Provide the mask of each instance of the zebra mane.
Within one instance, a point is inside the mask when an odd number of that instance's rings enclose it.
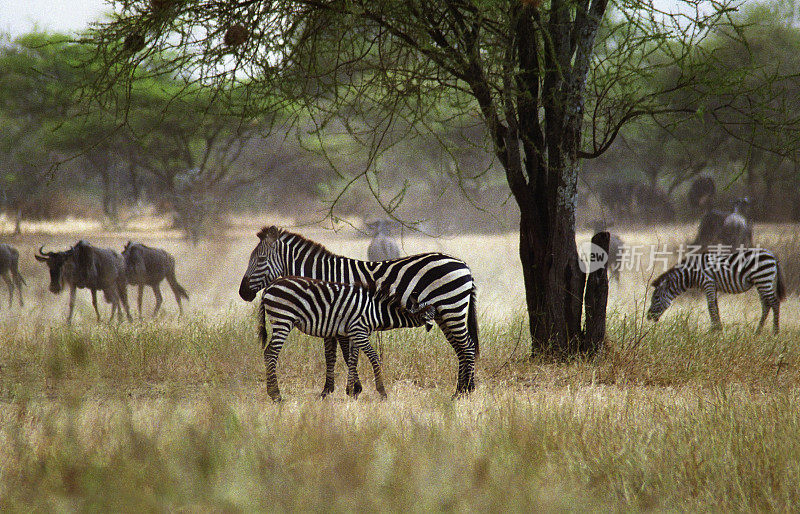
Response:
[[[672,267],[654,279],[651,285],[655,287],[658,287],[669,275],[675,271],[676,267]]]
[[[320,254],[334,254],[321,244],[308,239],[300,235],[275,226],[264,226],[256,235],[261,239],[268,237],[278,240],[286,240],[287,237],[291,237],[294,244],[304,249],[309,249],[313,255]]]

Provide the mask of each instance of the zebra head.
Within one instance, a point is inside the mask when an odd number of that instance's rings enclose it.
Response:
[[[437,312],[435,306],[427,304],[419,304],[416,299],[409,298],[409,304],[407,308],[408,312],[415,316],[420,324],[425,326],[426,331],[430,331],[434,325]]]
[[[247,269],[242,279],[239,291],[240,297],[246,301],[252,301],[260,290],[266,287],[277,278],[283,275],[284,271],[282,263],[279,257],[277,241],[280,235],[280,231],[274,227],[264,228],[258,232],[259,242],[252,252]]]
[[[673,299],[685,288],[678,269],[672,268],[656,278],[653,282],[654,290],[652,294],[650,307],[647,312],[647,320],[657,321],[663,313],[670,305]]]

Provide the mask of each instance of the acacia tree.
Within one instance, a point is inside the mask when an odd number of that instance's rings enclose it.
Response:
[[[520,209],[520,249],[534,354],[545,349],[562,356],[588,350],[580,328],[585,277],[580,268],[575,239],[575,214],[578,176],[582,159],[597,157],[608,149],[623,125],[640,117],[693,112],[702,104],[705,76],[714,65],[712,56],[696,49],[716,27],[730,25],[731,4],[726,1],[687,1],[678,14],[664,13],[647,0],[384,0],[274,0],[270,2],[246,0],[127,0],[111,2],[117,9],[113,21],[97,26],[91,36],[108,71],[98,79],[95,90],[102,91],[105,83],[130,80],[142,66],[154,73],[179,73],[188,82],[199,81],[226,99],[227,92],[240,90],[240,112],[247,117],[275,108],[295,108],[296,119],[313,120],[321,132],[339,127],[370,149],[365,172],[380,152],[409,134],[426,133],[433,120],[467,123],[477,118],[486,128],[488,147],[504,170],[510,190]],[[664,97],[681,91],[680,103],[665,108]],[[150,59],[159,55],[157,67]]]

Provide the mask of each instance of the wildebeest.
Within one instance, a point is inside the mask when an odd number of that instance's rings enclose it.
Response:
[[[667,193],[657,187],[636,181],[605,181],[597,185],[596,190],[601,202],[607,206],[615,216],[621,219],[643,221],[648,223],[673,221],[675,217],[675,209]]]
[[[138,308],[140,319],[142,315],[142,304],[143,290],[145,286],[150,286],[153,290],[156,300],[153,315],[157,313],[162,303],[162,296],[159,285],[162,280],[166,279],[174,294],[181,313],[183,314],[181,298],[189,299],[188,293],[177,281],[175,275],[175,258],[163,249],[149,247],[141,243],[128,241],[125,246],[122,253],[125,260],[125,267],[126,277],[129,284],[138,286]]]
[[[752,228],[746,217],[746,208],[749,203],[749,199],[745,197],[735,201],[732,212],[715,209],[708,211],[701,219],[697,235],[692,244],[701,247],[704,252],[713,246],[730,251],[735,250],[741,246],[746,248],[753,247],[752,234]]]
[[[687,194],[687,200],[689,207],[697,212],[697,210],[706,210],[712,203],[717,190],[713,178],[707,175],[701,175],[693,181]]]
[[[26,284],[18,270],[19,253],[17,249],[10,245],[4,243],[0,243],[0,275],[7,284],[9,291],[9,306],[11,308],[15,289],[18,291],[18,298],[20,306],[24,306],[21,286]]]
[[[373,238],[368,248],[367,255],[369,261],[380,261],[400,258],[401,254],[399,247],[393,238],[391,232],[392,222],[385,220],[378,220],[367,224],[367,228],[370,234]]]
[[[97,304],[97,290],[101,290],[107,302],[112,304],[110,320],[116,311],[121,321],[123,306],[129,320],[131,320],[127,298],[127,284],[125,274],[125,262],[122,256],[114,250],[95,247],[82,239],[68,250],[59,252],[45,252],[41,246],[35,258],[47,264],[50,274],[49,290],[57,295],[68,284],[70,292],[68,322],[71,322],[74,305],[76,288],[86,288],[91,291],[92,303],[99,322],[100,316]]]

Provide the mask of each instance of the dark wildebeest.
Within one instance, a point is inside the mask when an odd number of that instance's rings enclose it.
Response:
[[[174,294],[181,313],[183,312],[181,302],[182,297],[188,300],[188,295],[186,291],[177,281],[175,277],[175,258],[163,249],[149,247],[141,243],[128,241],[122,253],[125,260],[125,268],[127,280],[129,284],[138,286],[138,308],[140,319],[142,315],[142,301],[144,286],[150,286],[153,290],[156,300],[153,315],[157,313],[162,303],[162,296],[159,285],[162,280],[166,279]]]
[[[712,204],[716,191],[714,179],[707,175],[701,175],[693,181],[687,194],[687,201],[690,207],[695,212],[705,210]]]
[[[19,253],[17,249],[5,243],[0,243],[0,275],[7,284],[9,291],[9,306],[11,308],[14,294],[15,287],[18,292],[18,297],[20,306],[24,306],[21,286],[26,284],[18,270]]]
[[[647,223],[673,221],[675,217],[675,210],[669,195],[660,188],[636,181],[612,181],[604,181],[597,185],[596,190],[600,200],[612,213],[616,217],[630,221],[643,221]]]
[[[60,293],[66,283],[69,287],[70,294],[69,303],[68,322],[71,322],[74,305],[76,288],[89,288],[92,296],[92,303],[99,322],[100,316],[97,304],[97,290],[101,290],[106,301],[112,304],[110,321],[116,311],[121,321],[123,306],[127,317],[131,320],[127,298],[127,284],[125,276],[125,262],[121,255],[112,249],[94,247],[85,241],[81,240],[68,250],[60,252],[44,252],[42,246],[35,258],[47,264],[50,272],[50,280],[49,290],[56,294]]]
[[[381,261],[393,259],[401,257],[401,252],[391,233],[392,222],[385,220],[378,220],[367,224],[367,228],[370,234],[373,238],[368,248],[367,255],[369,261]]]
[[[701,247],[703,252],[715,246],[721,250],[733,251],[741,247],[749,248],[753,246],[752,235],[752,228],[745,215],[746,208],[749,203],[749,199],[745,197],[734,201],[733,211],[724,211],[717,209],[713,209],[707,212],[701,219],[697,235],[692,244]]]

